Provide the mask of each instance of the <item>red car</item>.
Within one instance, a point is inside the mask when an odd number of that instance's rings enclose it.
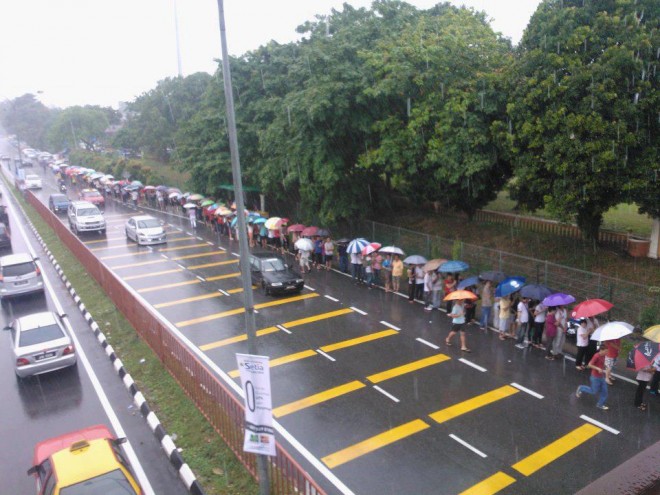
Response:
[[[82,189],[79,195],[79,199],[85,201],[89,202],[99,207],[103,207],[105,202],[103,197],[100,192],[96,189]]]

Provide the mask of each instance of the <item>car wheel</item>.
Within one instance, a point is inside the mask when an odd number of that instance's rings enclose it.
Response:
[[[270,292],[265,282],[266,281],[262,281],[261,288],[264,295],[269,295],[270,293]]]
[[[106,229],[102,229],[101,231],[100,229],[100,235],[106,235]]]

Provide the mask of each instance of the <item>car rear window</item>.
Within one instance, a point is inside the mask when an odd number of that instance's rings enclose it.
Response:
[[[56,324],[45,326],[25,331],[21,331],[20,335],[19,344],[20,347],[25,347],[43,343],[61,338],[65,336],[60,327]]]
[[[99,215],[100,213],[98,209],[94,208],[87,208],[83,209],[79,209],[76,214],[79,216],[88,216]]]
[[[26,262],[22,263],[4,266],[2,269],[2,273],[4,277],[11,277],[22,276],[36,271],[36,268],[34,262]]]
[[[67,487],[60,490],[60,495],[85,495],[92,494],[115,495],[120,495],[135,494],[134,490],[120,468],[115,470]]]

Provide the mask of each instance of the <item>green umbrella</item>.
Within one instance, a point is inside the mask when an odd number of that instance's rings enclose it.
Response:
[[[201,206],[204,207],[210,205],[214,203],[214,201],[210,199],[208,199],[201,202]]]

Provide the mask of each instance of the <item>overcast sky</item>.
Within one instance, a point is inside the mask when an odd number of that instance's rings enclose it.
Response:
[[[119,101],[132,101],[138,95],[155,87],[158,80],[177,75],[174,0],[0,0],[0,100],[11,99],[26,93],[36,93],[46,105],[64,107],[76,105],[93,104],[116,107]],[[315,16],[329,13],[332,8],[341,9],[342,0],[224,0],[229,50],[231,54],[240,55],[273,39],[283,43],[297,39],[296,27]],[[217,0],[176,0],[183,76],[199,71],[214,72],[220,52]],[[540,0],[450,0],[452,4],[463,5],[487,12],[494,29],[517,43]],[[431,0],[407,0],[420,9],[426,9],[439,2]],[[349,4],[357,7],[370,6],[371,0],[347,0]]]

